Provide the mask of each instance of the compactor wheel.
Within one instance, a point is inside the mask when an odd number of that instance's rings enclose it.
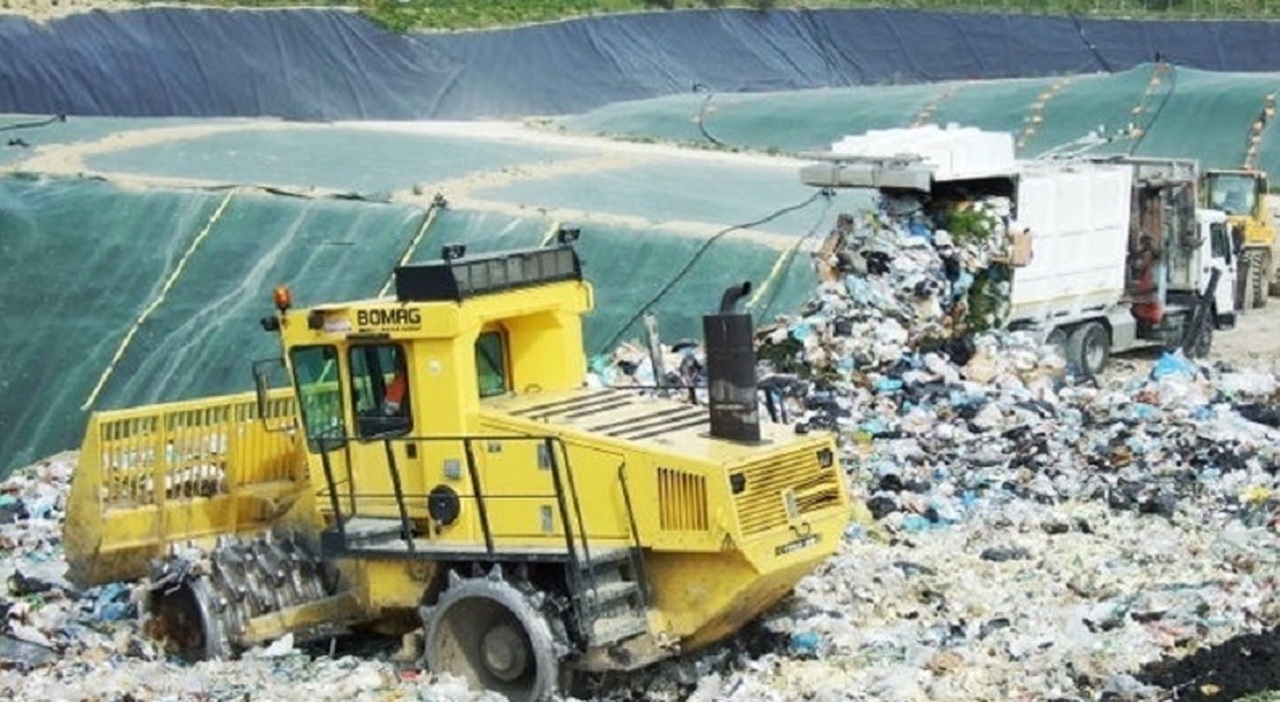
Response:
[[[171,587],[157,589],[152,593],[149,604],[149,612],[144,629],[150,637],[162,643],[167,653],[189,661],[228,659],[233,656],[233,648],[222,619],[219,615],[218,599],[207,576],[201,576],[178,583]]]
[[[424,650],[427,666],[435,672],[448,672],[465,678],[473,686],[499,692],[514,702],[536,702],[556,692],[560,680],[559,661],[566,649],[554,633],[553,619],[541,610],[542,597],[527,587],[519,587],[503,578],[499,568],[487,576],[464,579],[451,572],[449,584],[434,605],[421,609],[426,633]]]
[[[255,618],[325,598],[330,594],[320,562],[290,537],[261,535],[256,538],[223,536],[212,551],[183,547],[164,558],[153,561],[148,586],[150,593],[146,601],[144,627],[149,636],[163,643],[166,652],[191,661],[230,658],[247,646],[244,636],[246,624]]]

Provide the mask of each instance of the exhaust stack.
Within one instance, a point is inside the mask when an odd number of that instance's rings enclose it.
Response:
[[[749,313],[735,311],[736,303],[748,294],[752,287],[749,281],[730,287],[724,292],[718,313],[703,316],[703,323],[709,392],[710,432],[713,437],[740,442],[751,443],[760,442],[760,432],[757,393],[756,362],[753,341],[753,320]]]

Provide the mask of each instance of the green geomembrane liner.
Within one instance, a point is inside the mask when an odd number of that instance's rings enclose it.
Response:
[[[758,150],[802,151],[827,148],[840,137],[873,129],[904,127],[920,123],[959,124],[1015,133],[1022,156],[1030,157],[1071,144],[1094,132],[1107,142],[1094,151],[1198,158],[1204,167],[1242,167],[1252,124],[1261,115],[1266,97],[1280,88],[1280,73],[1217,73],[1150,63],[1121,73],[986,81],[961,81],[927,85],[875,86],[743,95],[693,93],[661,99],[616,104],[557,120],[566,129],[580,133],[617,135],[634,140],[653,139]],[[1270,129],[1264,132],[1256,166],[1269,170],[1280,168]]]
[[[1254,142],[1249,140],[1280,75],[1212,73],[1150,64],[1117,74],[748,94],[694,93],[614,105],[551,121],[516,138],[467,124],[446,133],[412,124],[308,124],[239,120],[79,118],[8,132],[22,142],[0,149],[0,231],[0,444],[0,472],[80,443],[86,406],[110,408],[250,389],[249,362],[278,354],[274,339],[257,327],[275,285],[289,284],[299,305],[371,296],[384,288],[397,262],[435,259],[444,244],[463,243],[474,253],[539,245],[561,225],[578,227],[586,275],[596,288],[597,310],[585,321],[588,352],[610,352],[615,342],[641,338],[643,312],[655,312],[666,341],[701,337],[701,315],[715,308],[725,287],[750,279],[759,290],[748,307],[760,324],[798,309],[814,290],[810,254],[841,212],[858,211],[869,201],[865,192],[840,191],[827,198],[799,182],[797,161],[780,157],[827,147],[845,134],[923,123],[955,123],[1013,132],[1022,156],[1079,151],[1092,134],[1092,152],[1197,158],[1206,167],[1240,167],[1250,158],[1263,169],[1280,173],[1280,158],[1269,116]],[[428,208],[438,193],[445,203],[424,232]],[[599,134],[624,136],[625,144],[580,138]],[[44,116],[3,117],[6,124],[44,120]],[[656,148],[646,142],[667,142],[695,149]]]

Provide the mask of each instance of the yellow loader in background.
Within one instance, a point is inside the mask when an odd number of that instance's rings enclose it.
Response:
[[[1274,212],[1266,173],[1256,169],[1220,170],[1205,171],[1203,192],[1207,206],[1224,211],[1228,216],[1228,225],[1238,251],[1237,308],[1240,312],[1264,307],[1270,295],[1280,294],[1280,285],[1277,280],[1275,255],[1276,231]]]

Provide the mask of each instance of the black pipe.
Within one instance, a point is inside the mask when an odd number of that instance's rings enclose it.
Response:
[[[734,312],[735,304],[751,290],[750,281],[726,289],[722,298],[719,313],[706,315],[703,319],[710,416],[710,432],[713,437],[745,443],[754,443],[760,440],[758,397],[752,318],[750,314]]]
[[[723,294],[719,309],[719,314],[730,314],[734,313],[737,302],[750,293],[752,286],[751,281],[744,281],[743,283],[727,288]]]

